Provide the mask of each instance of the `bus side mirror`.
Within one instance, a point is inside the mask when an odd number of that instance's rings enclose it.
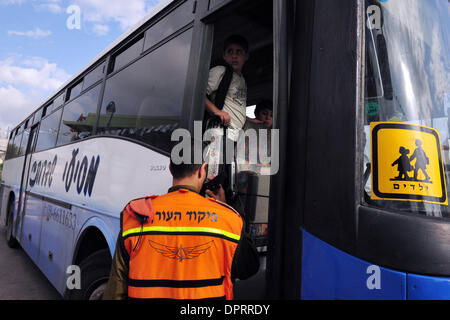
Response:
[[[116,111],[116,106],[114,101],[112,101],[107,105],[106,110],[106,112],[109,114],[114,114]]]

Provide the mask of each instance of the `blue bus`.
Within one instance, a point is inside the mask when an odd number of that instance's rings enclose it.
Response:
[[[171,184],[169,165],[171,134],[180,127],[194,133],[194,122],[203,120],[209,69],[221,62],[223,41],[231,34],[242,34],[250,42],[250,57],[243,71],[247,87],[247,104],[249,108],[262,100],[272,100],[274,117],[273,128],[278,130],[279,168],[273,175],[236,166],[229,166],[232,190],[244,204],[241,213],[260,253],[261,267],[258,274],[246,281],[235,281],[235,298],[243,299],[450,299],[450,216],[447,187],[449,169],[450,113],[450,2],[443,0],[307,0],[163,0],[143,19],[108,47],[18,125],[10,134],[0,189],[1,221],[6,227],[6,240],[9,246],[22,248],[63,296],[69,299],[99,299],[104,291],[117,238],[121,210],[130,200],[147,195],[166,193]],[[81,271],[81,286],[73,288],[68,284],[75,266]]]

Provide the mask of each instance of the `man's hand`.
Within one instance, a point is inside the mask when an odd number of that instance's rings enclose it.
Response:
[[[205,193],[208,197],[213,198],[218,201],[225,203],[226,203],[225,191],[224,190],[222,187],[222,185],[219,185],[219,188],[214,192],[210,190],[206,190]]]
[[[215,114],[215,115],[219,117],[220,117],[221,121],[224,126],[228,126],[230,124],[231,118],[229,114],[227,112],[223,111],[220,111]]]
[[[226,112],[219,109],[207,98],[205,98],[205,102],[207,111],[211,114],[215,116],[219,117],[223,125],[228,126],[230,123],[231,119],[230,115]]]

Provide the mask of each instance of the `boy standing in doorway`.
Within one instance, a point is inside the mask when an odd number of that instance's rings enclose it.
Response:
[[[209,114],[219,117],[223,125],[229,128],[238,130],[243,128],[246,120],[246,107],[247,89],[245,80],[242,74],[242,69],[249,57],[248,50],[248,43],[246,39],[239,35],[232,35],[226,39],[224,45],[223,58],[228,66],[230,66],[233,70],[232,78],[222,108],[216,105],[216,92],[225,74],[227,67],[223,66],[219,66],[215,67],[210,70],[207,89],[206,108]]]

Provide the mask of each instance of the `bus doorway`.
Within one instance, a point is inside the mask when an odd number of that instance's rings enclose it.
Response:
[[[264,299],[266,295],[266,262],[268,255],[268,239],[270,204],[271,199],[270,188],[272,175],[277,171],[271,171],[271,162],[276,155],[272,153],[272,143],[278,148],[277,142],[273,140],[272,129],[277,130],[277,124],[267,125],[258,120],[254,111],[256,106],[264,103],[271,108],[271,112],[276,119],[278,96],[279,90],[275,90],[274,85],[275,79],[279,75],[275,75],[276,53],[274,42],[274,25],[277,21],[274,17],[274,0],[263,0],[259,1],[243,1],[225,6],[214,14],[215,19],[212,23],[214,30],[210,69],[225,64],[223,59],[224,43],[229,36],[236,35],[243,36],[249,43],[249,57],[242,70],[246,85],[246,114],[247,118],[240,137],[244,134],[243,143],[236,142],[233,163],[228,167],[230,180],[228,187],[232,189],[233,199],[230,203],[244,218],[246,231],[253,240],[260,256],[260,268],[258,273],[249,279],[242,281],[236,280],[234,287],[235,299]],[[252,161],[250,154],[256,151],[256,161]],[[256,137],[256,144],[249,142],[250,136]],[[265,161],[261,161],[261,153],[266,157]]]
[[[20,223],[20,232],[16,231],[17,239],[19,239],[23,248],[29,247],[31,253],[30,256],[34,261],[37,257],[38,243],[39,235],[37,226],[41,223],[33,217],[31,219],[26,213],[27,189],[28,185],[32,154],[34,151],[34,146],[36,139],[39,126],[35,125],[33,127],[25,129],[23,137],[22,144],[24,147],[24,161],[19,198],[18,214],[16,222],[17,230]],[[27,240],[26,242],[23,233],[28,231],[30,224],[35,226],[35,231],[27,233]],[[35,240],[31,240],[33,235]]]

